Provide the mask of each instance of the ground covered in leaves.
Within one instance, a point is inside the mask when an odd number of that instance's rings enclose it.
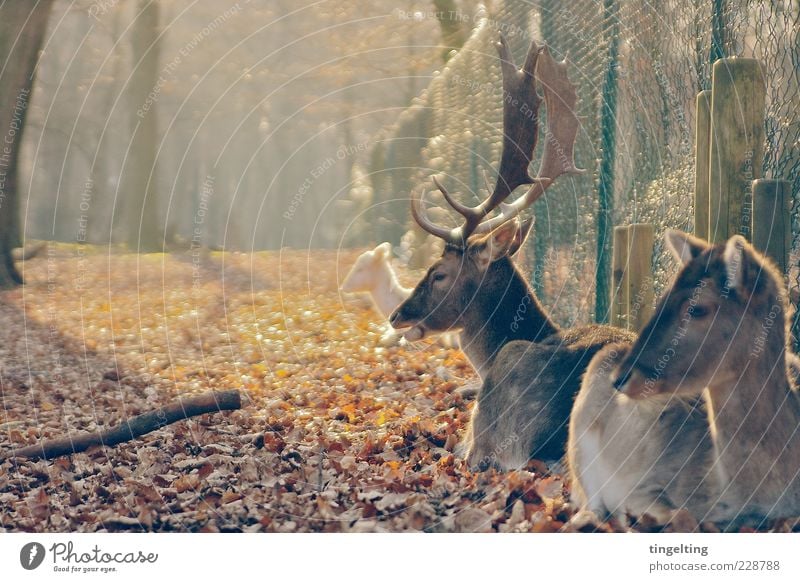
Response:
[[[102,248],[51,244],[36,258],[24,263],[25,288],[0,293],[0,381],[3,408],[0,412],[0,452],[81,431],[97,431],[188,394],[239,387],[246,395],[243,409],[182,421],[115,448],[99,448],[50,461],[6,460],[0,464],[0,530],[13,531],[526,531],[559,531],[571,515],[565,482],[534,460],[525,471],[472,473],[452,451],[466,428],[472,404],[456,390],[475,378],[462,354],[433,345],[380,347],[381,321],[364,298],[341,295],[336,288],[358,252],[290,251],[243,254],[193,251],[137,256]],[[409,284],[418,274],[404,275]]]

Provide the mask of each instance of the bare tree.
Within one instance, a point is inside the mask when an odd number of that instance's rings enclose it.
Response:
[[[23,279],[15,267],[11,252],[14,247],[20,246],[18,171],[23,132],[40,50],[53,0],[40,0],[36,3],[18,2],[5,2],[0,5],[0,128],[2,135],[0,149],[0,288],[6,288],[21,284]]]
[[[151,0],[139,0],[132,38],[133,67],[128,87],[130,100],[129,105],[132,133],[126,163],[122,173],[122,195],[126,197],[127,213],[127,242],[132,249],[142,252],[157,252],[163,249],[163,226],[159,223],[158,200],[156,189],[156,174],[158,135],[156,105],[158,100],[159,62],[159,3]]]

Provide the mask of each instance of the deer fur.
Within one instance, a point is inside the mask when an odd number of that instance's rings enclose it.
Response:
[[[800,366],[787,345],[788,312],[782,275],[741,236],[734,236],[724,244],[712,245],[679,231],[667,231],[666,242],[683,266],[667,293],[662,297],[652,318],[633,345],[609,345],[592,360],[575,403],[571,419],[568,452],[573,497],[581,508],[602,515],[651,515],[661,522],[666,522],[677,508],[685,508],[699,520],[738,523],[800,515],[800,399],[795,385]]]
[[[401,285],[391,264],[392,248],[390,242],[385,242],[378,245],[372,250],[364,252],[359,256],[341,284],[340,291],[348,293],[353,293],[357,292],[368,293],[376,310],[387,320],[397,306],[401,303],[410,295],[412,290]],[[392,345],[398,343],[404,335],[394,330],[387,322],[380,340],[381,345]],[[436,339],[443,347],[452,348],[458,346],[458,339],[456,334],[444,334]],[[408,341],[414,341],[423,337],[413,329],[407,336]]]
[[[523,467],[532,457],[548,460],[559,459],[563,456],[570,410],[584,370],[593,355],[607,343],[633,338],[627,332],[607,326],[591,326],[562,330],[551,319],[512,259],[523,243],[532,225],[530,219],[521,225],[516,218],[486,235],[471,236],[465,247],[449,244],[407,300],[399,306],[389,321],[397,328],[413,327],[436,332],[459,331],[462,349],[483,380],[465,442],[467,460],[472,467],[481,469],[491,467],[507,470]]]

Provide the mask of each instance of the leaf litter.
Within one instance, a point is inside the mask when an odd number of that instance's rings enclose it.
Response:
[[[100,430],[186,394],[238,388],[246,395],[242,410],[201,416],[169,426],[114,448],[99,448],[49,461],[9,460],[0,463],[0,531],[60,532],[130,531],[359,532],[551,532],[563,530],[573,511],[568,501],[568,483],[535,460],[524,471],[473,473],[453,451],[468,423],[472,402],[458,390],[477,379],[462,353],[432,344],[384,347],[379,344],[384,324],[364,297],[340,295],[337,286],[359,251],[292,251],[244,253],[190,252],[136,256],[105,248],[49,243],[46,257],[24,263],[25,287],[0,293],[0,386],[3,408],[0,412],[0,452],[78,431]],[[580,531],[617,531],[620,524],[584,522]],[[797,528],[795,521],[774,525],[779,532]],[[675,519],[675,529],[686,528],[690,518]],[[403,282],[410,285],[420,273],[409,273]]]

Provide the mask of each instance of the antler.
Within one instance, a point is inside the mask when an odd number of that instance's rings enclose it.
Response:
[[[505,39],[501,36],[497,46],[503,72],[504,126],[503,148],[497,182],[489,197],[475,207],[468,207],[457,201],[434,176],[433,181],[451,207],[465,218],[463,225],[451,230],[432,223],[423,212],[423,193],[412,194],[412,215],[424,230],[452,244],[463,245],[471,234],[488,232],[518,215],[544,194],[545,190],[563,173],[583,173],[574,164],[574,149],[579,123],[574,111],[577,98],[575,87],[568,79],[565,61],[556,62],[547,49],[532,41],[523,68],[517,70]],[[547,113],[546,142],[537,178],[531,178],[528,171],[538,139],[538,111],[541,101],[536,91],[535,78],[542,84]],[[508,205],[503,202],[517,187],[524,184],[532,184],[527,193]],[[500,214],[487,220],[487,216],[499,206]]]
[[[582,174],[586,170],[577,168],[574,159],[574,150],[579,124],[575,109],[577,98],[576,88],[568,78],[566,60],[556,61],[545,46],[541,53],[536,70],[536,77],[542,85],[544,100],[547,113],[547,120],[545,132],[545,145],[538,174],[528,192],[513,202],[502,206],[502,214],[482,222],[474,232],[489,232],[505,222],[514,218],[540,198],[554,181],[563,174]]]

